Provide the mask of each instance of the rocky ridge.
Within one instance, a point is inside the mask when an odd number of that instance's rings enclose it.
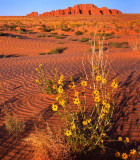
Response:
[[[88,15],[107,15],[114,14],[112,15],[122,14],[122,12],[118,10],[114,9],[109,9],[106,7],[99,8],[96,6],[92,4],[79,4],[77,5],[73,6],[75,7],[69,7],[65,9],[53,10],[50,12],[46,12],[42,14],[38,14],[38,12],[33,12],[29,14],[25,15],[28,16],[53,16],[68,15],[81,15],[79,14]]]

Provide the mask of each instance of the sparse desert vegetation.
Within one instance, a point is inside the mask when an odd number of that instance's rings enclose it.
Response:
[[[140,14],[131,15],[125,14],[123,15],[108,15],[104,16],[100,15],[61,16],[43,17],[0,17],[0,94],[0,121],[0,138],[0,159],[4,160],[10,157],[14,159],[38,159],[42,160],[51,159],[99,159],[104,160],[133,159],[137,160],[140,156],[139,151],[139,117],[140,113],[139,106],[139,94],[140,90],[139,85],[140,40],[139,38]],[[5,105],[10,112],[6,112]]]

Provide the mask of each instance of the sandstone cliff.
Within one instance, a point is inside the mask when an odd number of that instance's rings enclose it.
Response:
[[[122,14],[122,12],[118,10],[114,9],[109,9],[105,7],[99,8],[96,6],[92,4],[77,4],[79,5],[75,5],[74,7],[69,7],[66,9],[53,10],[50,12],[46,12],[42,14],[39,14],[39,16],[53,16],[68,15],[81,15],[79,14],[88,15],[108,15],[112,14],[114,15],[118,14]],[[32,12],[32,13],[25,15],[28,16],[38,16],[38,12]]]

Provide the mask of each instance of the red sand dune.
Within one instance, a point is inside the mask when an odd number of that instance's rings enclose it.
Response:
[[[50,12],[46,12],[42,14],[39,14],[39,16],[53,16],[68,15],[77,15],[81,14],[86,15],[108,15],[112,14],[114,15],[118,14],[122,14],[122,12],[118,10],[114,9],[109,9],[105,7],[99,8],[96,6],[92,4],[77,4],[79,5],[75,5],[74,7],[69,7],[65,9],[53,10]],[[25,15],[28,16],[38,16],[38,12],[32,12],[32,13]]]
[[[63,43],[61,46],[67,48],[62,54],[50,55],[38,55],[39,52],[45,52],[52,48],[58,46],[58,40],[51,37],[35,38],[34,35],[20,35],[27,38],[20,39],[8,37],[0,37],[0,53],[11,55],[11,58],[0,58],[0,103],[1,101],[0,110],[0,159],[4,160],[19,159],[24,159],[28,160],[31,159],[30,151],[30,147],[27,146],[23,140],[25,138],[33,131],[33,127],[37,116],[42,115],[45,121],[48,121],[53,124],[60,121],[51,109],[51,105],[54,100],[54,96],[47,95],[40,92],[35,81],[38,77],[38,75],[35,69],[39,64],[43,64],[45,72],[49,77],[53,77],[53,69],[58,67],[58,73],[62,74],[66,77],[72,76],[79,77],[84,73],[82,66],[81,57],[84,58],[86,63],[88,63],[88,57],[91,53],[87,44],[74,41],[69,41],[66,39],[62,39]],[[131,140],[140,140],[140,77],[140,52],[134,51],[130,48],[120,49],[110,49],[109,54],[110,69],[114,68],[110,72],[109,78],[118,78],[119,86],[116,93],[116,108],[114,128],[111,132],[130,137]],[[4,107],[6,106],[20,119],[25,119],[26,130],[20,139],[15,139],[10,137],[5,129],[4,120]],[[118,40],[120,41],[118,42],[131,40],[135,42],[135,35],[126,35]],[[89,101],[89,105],[92,101],[90,91],[87,87],[87,94]],[[9,30],[4,32],[10,32]]]

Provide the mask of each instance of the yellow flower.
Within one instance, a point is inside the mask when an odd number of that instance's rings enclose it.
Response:
[[[127,142],[125,143],[129,143],[129,138],[127,136],[125,141]]]
[[[37,78],[36,83],[39,83],[39,80]]]
[[[55,111],[59,110],[58,109],[58,106],[54,104],[52,106],[52,110]]]
[[[65,100],[60,100],[59,103],[60,105],[65,106]]]
[[[107,103],[106,102],[105,107],[109,109],[110,107],[110,105],[111,104]]]
[[[73,101],[74,104],[79,105],[80,103],[80,102],[79,98],[74,98]]]
[[[60,79],[63,80],[64,78],[63,74],[62,76],[61,74]]]
[[[74,82],[71,82],[69,86],[69,87],[74,89],[75,87],[75,86]]]
[[[106,133],[103,133],[102,136],[105,137],[106,135]]]
[[[87,120],[88,123],[92,122],[91,121],[91,118]]]
[[[74,130],[76,128],[75,123],[71,123],[71,129]]]
[[[75,97],[78,97],[79,96],[79,92],[77,91],[75,91]]]
[[[59,86],[58,91],[60,94],[64,92],[62,91],[64,91],[62,86]]]
[[[108,82],[106,81],[108,80],[104,79],[103,78],[102,83],[106,84]]]
[[[71,136],[72,134],[71,130],[67,130],[65,133],[66,136]]]
[[[39,64],[39,67],[42,67],[42,64]]]
[[[136,150],[135,149],[131,149],[133,150],[130,150],[130,155],[135,155],[136,154]]]
[[[118,137],[118,141],[122,141],[122,137]]]
[[[95,102],[99,103],[100,102],[100,98],[99,97],[95,97],[94,100]]]
[[[99,68],[96,66],[94,66],[94,69],[97,70]]]
[[[96,81],[101,81],[101,76],[96,76]]]
[[[116,152],[115,155],[116,157],[120,157],[120,152]]]
[[[115,82],[112,82],[111,86],[114,88],[117,88],[118,86],[119,85]]]
[[[63,81],[60,79],[58,80],[58,84],[60,84],[61,85]]]
[[[103,100],[102,103],[104,105],[106,105],[107,101],[108,100]]]
[[[54,84],[52,88],[55,89],[58,87],[55,85]]]
[[[117,82],[117,79],[114,79],[113,81],[114,83]]]
[[[38,68],[36,68],[36,71],[38,71]]]
[[[104,113],[100,115],[100,118],[103,119],[105,115]]]
[[[122,154],[122,159],[126,160],[128,157],[129,156],[125,153]]]
[[[87,81],[83,80],[82,79],[81,84],[82,86],[86,87],[87,85]]]
[[[106,109],[105,109],[102,111],[106,114],[108,114],[109,111]]]
[[[85,120],[81,123],[83,123],[83,125],[87,125],[89,123]]]
[[[99,91],[98,90],[94,90],[93,93],[94,94],[97,96],[98,94],[99,96]]]
[[[103,140],[101,140],[101,143],[103,143]]]
[[[61,96],[59,94],[56,98],[57,102],[59,100]]]

